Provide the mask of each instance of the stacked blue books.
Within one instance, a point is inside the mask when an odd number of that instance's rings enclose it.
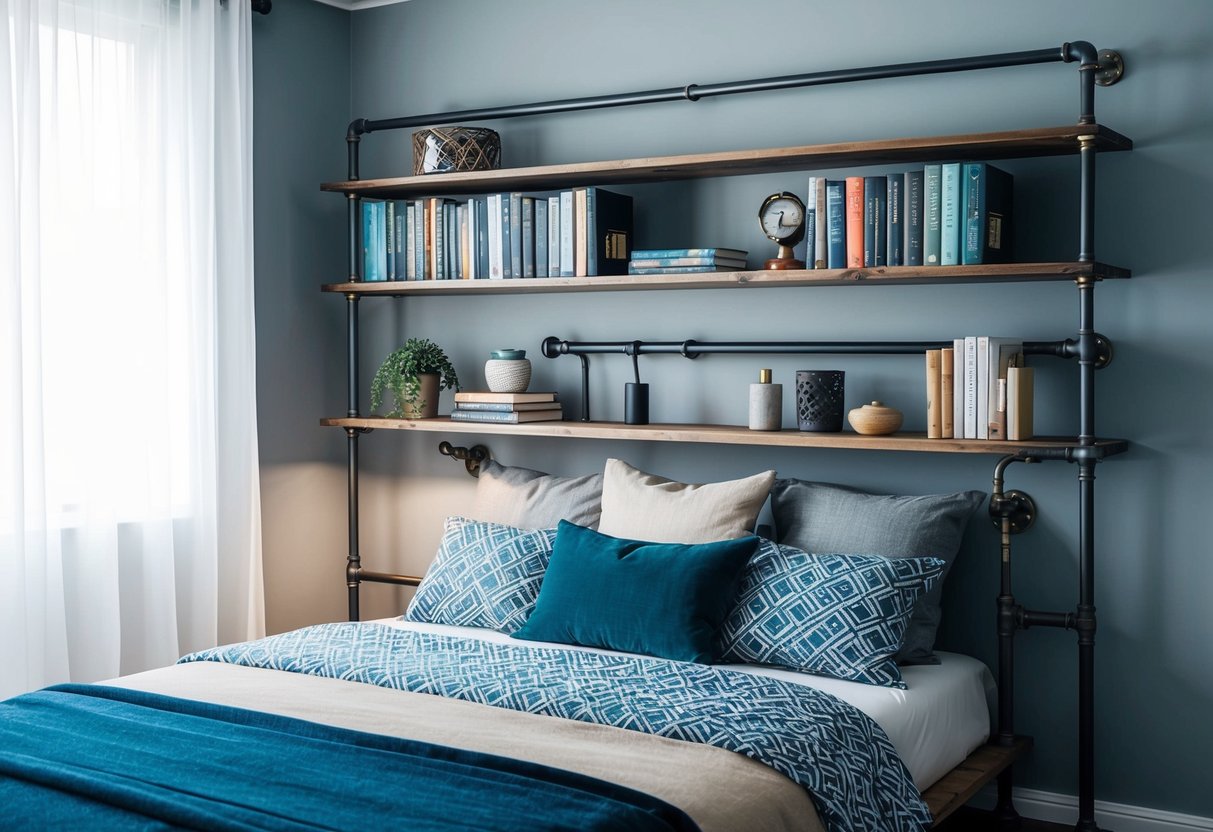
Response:
[[[627,274],[636,275],[651,275],[742,270],[746,268],[747,251],[725,248],[686,248],[678,249],[633,250]]]

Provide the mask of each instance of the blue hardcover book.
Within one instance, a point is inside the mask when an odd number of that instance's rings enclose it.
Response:
[[[549,269],[549,252],[548,241],[549,237],[548,220],[548,200],[543,197],[535,198],[534,208],[535,218],[535,277],[548,277]]]
[[[509,194],[508,198],[510,205],[510,253],[511,273],[514,278],[524,277],[522,260],[523,244],[523,220],[522,193],[514,192]]]
[[[940,265],[960,265],[961,227],[961,163],[944,163],[942,167],[940,181]]]
[[[941,264],[941,225],[942,209],[941,190],[942,164],[928,164],[924,170],[924,203],[925,207],[924,222],[924,265],[937,266]]]
[[[444,279],[446,272],[446,261],[444,223],[444,200],[435,198],[432,202],[433,239],[432,243],[434,252],[433,259],[433,279],[438,280]]]
[[[1011,240],[1010,227],[1012,192],[1012,176],[1006,172],[985,163],[969,163],[964,166],[964,183],[962,192],[963,240],[961,262],[967,265],[1008,262],[1011,258],[1010,246]]]
[[[888,174],[887,185],[887,266],[900,266],[904,264],[904,254],[903,250],[904,238],[903,218],[904,200],[903,196],[905,177],[904,173]]]
[[[726,266],[736,268],[745,268],[747,262],[744,258],[700,256],[650,258],[637,256],[635,252],[629,263],[629,268],[664,268],[673,269],[684,266]]]
[[[383,201],[373,200],[363,200],[363,245],[364,265],[363,280],[369,282],[378,282],[387,280],[385,218],[385,209]]]
[[[863,263],[865,267],[881,267],[887,265],[887,176],[870,176],[864,178],[864,256]]]
[[[905,231],[904,248],[904,264],[908,266],[923,266],[924,171],[911,171],[906,174],[905,193],[905,204],[903,216],[903,224]]]
[[[827,236],[827,268],[834,269],[846,268],[845,193],[845,182],[841,180],[830,180],[826,182]]]
[[[712,265],[676,267],[635,267],[628,265],[627,274],[638,275],[673,274],[737,271],[743,270],[743,267]]]
[[[490,274],[489,270],[488,211],[488,203],[486,198],[478,198],[474,200],[477,216],[477,277],[481,279],[488,278]]]
[[[385,216],[385,269],[386,279],[390,281],[396,281],[395,236],[395,203],[391,201],[384,202]]]
[[[534,197],[522,196],[521,200],[522,214],[521,226],[522,230],[522,271],[521,276],[525,278],[536,278],[536,249],[535,226],[535,201]]]

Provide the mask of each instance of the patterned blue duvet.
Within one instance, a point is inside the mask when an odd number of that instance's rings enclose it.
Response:
[[[863,712],[829,694],[808,687],[716,667],[657,659],[553,648],[490,643],[476,639],[404,630],[379,624],[341,623],[315,626],[251,642],[199,652],[180,661],[214,661],[317,675],[436,695],[521,711],[612,726],[676,739],[713,745],[740,753],[773,767],[807,790],[829,832],[901,832],[926,828],[933,818],[883,730]]]

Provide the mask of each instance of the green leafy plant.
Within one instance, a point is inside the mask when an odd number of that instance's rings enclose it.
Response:
[[[439,374],[439,389],[459,389],[459,383],[456,371],[444,351],[435,343],[427,339],[412,338],[387,356],[375,374],[371,387],[371,410],[377,410],[382,403],[384,392],[390,390],[394,395],[397,407],[386,415],[390,418],[401,418],[406,407],[421,409],[426,403],[420,396],[420,374]]]

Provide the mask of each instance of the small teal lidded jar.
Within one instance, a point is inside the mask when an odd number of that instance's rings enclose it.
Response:
[[[532,369],[530,361],[525,356],[527,351],[519,349],[499,349],[490,351],[490,358],[485,364],[485,377],[488,388],[491,392],[506,393],[526,392],[529,385]]]

